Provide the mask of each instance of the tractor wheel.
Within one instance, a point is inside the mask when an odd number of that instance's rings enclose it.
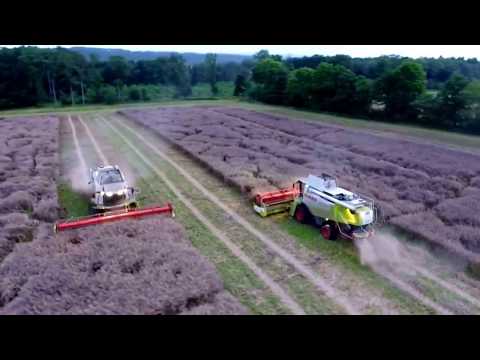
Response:
[[[322,236],[325,240],[336,240],[338,235],[338,232],[335,224],[325,224],[327,225],[323,225],[320,229],[320,232]]]
[[[296,208],[294,216],[297,222],[304,224],[308,222],[310,218],[310,214],[308,209],[305,205],[301,204]]]

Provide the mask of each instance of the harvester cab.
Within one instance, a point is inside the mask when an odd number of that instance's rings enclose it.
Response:
[[[137,204],[135,196],[137,190],[129,186],[125,177],[118,165],[113,166],[99,166],[94,169],[90,169],[89,181],[91,192],[91,204],[92,208],[95,212],[104,211],[111,211],[126,208],[135,208]]]
[[[54,231],[56,232],[126,219],[139,218],[152,215],[167,214],[173,217],[176,215],[172,206],[169,202],[164,206],[153,206],[145,208],[137,208],[137,203],[135,195],[139,190],[129,186],[124,175],[118,166],[99,166],[89,171],[89,183],[91,191],[90,203],[91,207],[95,214],[88,216],[64,220],[56,222],[54,226]]]
[[[373,200],[365,196],[354,193],[337,186],[336,179],[326,173],[319,176],[313,175],[297,180],[291,188],[255,195],[254,210],[262,216],[288,211],[291,216],[301,223],[312,223],[320,227],[320,232],[325,239],[334,239],[341,237],[352,240],[369,238],[373,233],[373,226],[376,220],[376,209]]]

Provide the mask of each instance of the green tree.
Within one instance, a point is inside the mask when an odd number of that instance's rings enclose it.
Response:
[[[344,66],[326,63],[321,63],[315,70],[313,75],[312,94],[312,106],[318,109],[323,110],[344,113],[360,113],[367,112],[371,102],[371,87],[369,81],[363,77],[358,77],[351,71]]]
[[[142,95],[140,90],[138,86],[134,85],[132,86],[130,86],[128,90],[128,95],[129,99],[133,101],[139,101]]]
[[[438,101],[435,95],[428,92],[425,92],[419,96],[413,101],[411,105],[416,116],[415,121],[423,125],[437,127],[441,126],[438,120]]]
[[[111,56],[105,64],[103,71],[103,78],[106,83],[112,85],[116,82],[126,83],[129,76],[131,72],[131,67],[125,58],[118,56]]]
[[[271,57],[268,50],[263,49],[263,50],[258,51],[257,53],[253,55],[253,59],[258,62],[265,60]]]
[[[209,84],[210,84],[212,95],[216,96],[218,92],[218,88],[216,84],[217,80],[217,55],[215,54],[206,54],[205,60],[205,64],[207,75],[207,79]]]
[[[109,85],[103,85],[99,90],[99,95],[100,101],[101,101],[107,104],[113,104],[117,102],[118,101],[118,97],[116,89],[113,86]]]
[[[310,106],[311,102],[312,94],[313,83],[315,72],[313,69],[307,68],[300,68],[289,73],[287,87],[287,93],[288,101],[291,105],[301,107]]]
[[[355,90],[353,95],[351,99],[351,113],[360,114],[369,114],[371,105],[373,97],[372,86],[372,81],[363,76],[357,76],[355,80]]]
[[[466,108],[467,102],[467,98],[465,95],[464,90],[469,82],[464,77],[458,74],[453,74],[443,87],[438,96],[438,115],[444,125],[451,127],[456,127],[460,126],[461,120],[461,112]]]
[[[464,98],[467,105],[468,106],[479,106],[480,104],[480,82],[478,79],[477,81],[473,81],[471,82],[463,89],[462,94]]]
[[[241,96],[246,91],[247,87],[247,81],[245,76],[241,74],[238,74],[235,80],[234,96]]]
[[[418,96],[422,95],[426,90],[426,74],[421,64],[410,61],[406,61],[392,71],[388,72],[380,78],[376,85],[376,95],[379,100],[385,102],[385,113],[393,118],[402,118],[411,114],[413,108],[412,104]]]
[[[255,95],[259,100],[267,102],[267,103],[280,104],[284,102],[288,72],[285,66],[282,62],[267,58],[257,63],[253,69],[252,74],[252,79],[257,85]]]
[[[465,130],[471,131],[476,133],[480,133],[480,81],[476,80],[471,82],[466,86],[462,92],[465,102],[465,109],[460,111],[460,116],[462,120],[461,127]]]

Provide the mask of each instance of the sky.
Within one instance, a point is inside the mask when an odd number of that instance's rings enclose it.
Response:
[[[354,57],[372,57],[384,55],[395,55],[406,56],[414,58],[423,57],[453,57],[476,58],[480,59],[480,45],[60,45],[63,47],[80,46],[106,48],[119,48],[128,50],[153,51],[162,51],[183,52],[241,54],[250,55],[255,53],[262,49],[267,49],[272,54],[278,54],[284,56],[296,56],[327,55],[345,54]],[[34,45],[40,47],[56,47],[56,45]],[[0,47],[15,47],[15,45],[0,45]]]

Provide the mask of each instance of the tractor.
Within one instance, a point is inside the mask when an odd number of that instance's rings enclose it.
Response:
[[[297,180],[291,188],[256,195],[253,206],[254,210],[263,217],[282,212],[288,212],[297,221],[301,223],[309,223],[320,227],[320,232],[323,238],[330,240],[341,238],[352,240],[365,239],[373,235],[373,226],[377,217],[377,211],[373,200],[365,196],[354,193],[338,186],[335,178],[328,174],[323,174],[319,176],[313,175]]]

